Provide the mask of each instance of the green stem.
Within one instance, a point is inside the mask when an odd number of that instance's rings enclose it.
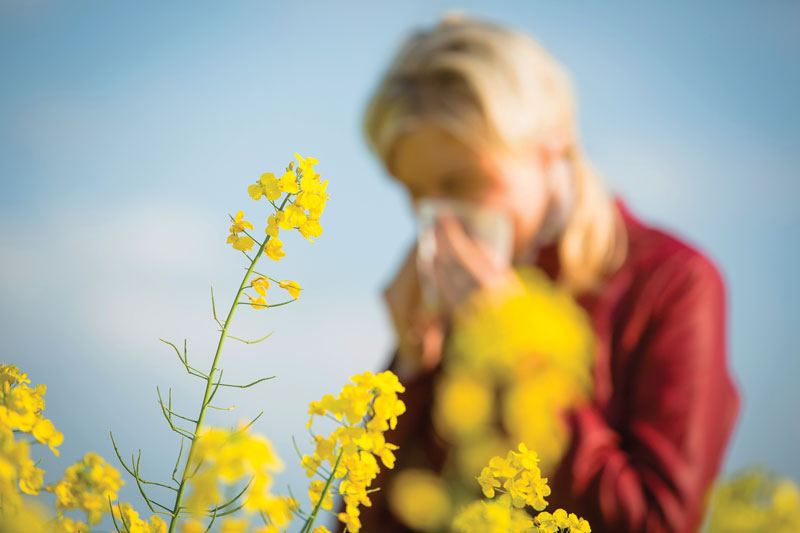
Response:
[[[334,479],[334,475],[337,470],[345,451],[342,449],[339,454],[331,474],[328,478],[318,501],[309,517],[304,524],[302,530],[301,528],[300,533],[308,533],[310,532],[318,513]]]
[[[214,384],[214,379],[222,349],[232,318],[239,303],[239,298],[247,285],[250,276],[271,236],[267,236],[258,250],[241,282],[223,326],[214,358],[209,372],[203,399],[188,453],[186,458],[169,525],[168,532],[174,533],[177,524],[183,497],[189,475],[189,468],[190,462],[193,458],[193,452],[198,438],[202,430],[204,418],[207,409]],[[282,210],[289,198],[288,193],[279,209]]]

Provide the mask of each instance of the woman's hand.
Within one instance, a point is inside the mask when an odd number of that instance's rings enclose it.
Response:
[[[452,214],[443,213],[437,219],[436,232],[437,253],[433,261],[433,273],[447,315],[451,316],[466,298],[476,290],[481,290],[490,295],[501,289],[515,291],[524,291],[524,286],[510,264],[498,262],[486,245],[469,237],[459,222]]]
[[[522,283],[510,265],[497,263],[485,245],[472,239],[466,234],[457,220],[452,215],[442,214],[438,220],[436,229],[437,251],[433,264],[433,272],[442,303],[440,311],[427,310],[422,304],[421,286],[417,268],[417,248],[414,244],[407,254],[404,262],[393,279],[383,291],[383,296],[391,315],[398,342],[398,358],[395,371],[403,380],[411,377],[420,370],[434,368],[441,358],[446,327],[454,311],[469,294],[478,289],[492,291],[500,288],[524,290]]]
[[[383,292],[384,299],[390,312],[398,341],[398,359],[396,363],[396,374],[403,380],[411,377],[420,370],[433,368],[440,360],[446,320],[440,314],[427,311],[422,307],[421,289],[417,271],[417,248],[415,244],[409,251],[403,264],[393,279]]]

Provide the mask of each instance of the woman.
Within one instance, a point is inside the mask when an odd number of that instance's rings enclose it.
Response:
[[[414,247],[384,293],[399,340],[391,365],[408,389],[402,397],[409,408],[387,440],[399,445],[398,466],[405,447],[422,446],[433,469],[440,464],[445,453],[430,427],[432,384],[439,368],[452,312],[471,291],[494,291],[520,283],[512,265],[535,265],[572,294],[591,319],[596,339],[592,400],[566,413],[570,435],[569,447],[551,478],[550,508],[562,507],[590,521],[593,532],[691,532],[700,528],[710,485],[717,473],[740,406],[726,363],[726,299],[723,279],[712,262],[692,246],[639,220],[619,197],[611,196],[581,149],[576,130],[575,103],[568,75],[536,41],[521,33],[490,22],[452,14],[432,29],[414,32],[400,50],[369,103],[365,119],[366,138],[391,175],[407,188],[412,203],[431,197],[452,198],[503,210],[513,219],[513,264],[501,264],[445,217],[436,230],[442,248],[436,276],[445,311],[430,317],[422,310]],[[371,495],[372,506],[361,508],[364,532],[410,531],[394,517],[381,491]],[[383,471],[374,485],[386,487],[394,471]],[[445,274],[456,265],[462,275]]]

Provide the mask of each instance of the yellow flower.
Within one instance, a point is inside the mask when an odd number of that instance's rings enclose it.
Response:
[[[298,283],[294,281],[288,280],[284,280],[279,283],[280,287],[287,290],[293,298],[297,299],[301,290],[302,290]]]
[[[522,467],[526,469],[532,469],[537,466],[538,460],[539,462],[538,456],[535,451],[530,450],[526,447],[525,443],[521,442],[518,446],[519,451],[519,455],[517,459]]]
[[[234,249],[241,251],[247,251],[252,250],[255,243],[253,239],[248,236],[240,237],[235,234],[231,234],[227,239],[226,243],[231,243]]]
[[[429,470],[418,468],[408,468],[398,473],[389,487],[386,487],[389,505],[394,515],[399,517],[405,524],[415,531],[443,531],[450,516],[452,503],[447,485],[442,478]]]
[[[99,523],[103,514],[108,510],[108,498],[117,499],[117,491],[123,484],[118,471],[106,462],[97,453],[89,452],[84,456],[83,460],[67,468],[63,479],[54,485],[48,485],[45,490],[56,493],[56,502],[59,512],[72,509],[80,509],[87,513],[89,525]]]
[[[453,319],[453,352],[461,354],[457,362],[503,381],[516,379],[518,375],[534,374],[539,370],[530,363],[540,361],[554,365],[571,375],[579,394],[591,388],[591,371],[594,348],[594,333],[588,315],[565,290],[555,285],[540,269],[532,267],[517,267],[517,272],[525,288],[524,294],[512,289],[499,291],[500,295],[477,290],[455,313]]]
[[[112,506],[113,517],[121,524],[125,524],[126,528],[125,531],[129,533],[166,533],[167,529],[166,523],[157,515],[153,515],[148,522],[140,518],[138,513],[127,503],[120,503]]]
[[[581,388],[569,372],[555,365],[544,365],[534,374],[519,377],[503,391],[500,418],[511,437],[518,442],[522,441],[529,447],[536,450],[536,456],[543,470],[549,471],[558,463],[566,449],[570,436],[568,428],[559,412],[568,408],[572,404],[584,400],[577,392]]]
[[[243,219],[243,211],[239,210],[236,215],[233,222],[232,226],[230,228],[230,233],[239,233],[244,231],[244,229],[253,229],[253,225],[249,222]]]
[[[202,523],[196,520],[191,519],[189,520],[185,520],[181,522],[181,533],[204,533],[206,530],[206,526]]]
[[[304,455],[301,461],[301,466],[306,469],[307,477],[311,478],[316,474],[318,469],[321,464],[320,460],[310,456]]]
[[[287,220],[287,223],[291,225],[291,228],[286,228],[289,229],[301,226],[306,222],[308,218],[304,209],[293,204],[288,204],[285,208],[284,212]]]
[[[267,256],[276,261],[279,261],[281,257],[287,255],[282,250],[283,243],[278,239],[274,238],[269,240],[266,244],[264,252]]]
[[[270,214],[268,218],[268,224],[265,230],[266,235],[272,238],[277,238],[279,234],[279,218],[274,214]],[[278,212],[279,216],[284,217],[283,212]]]
[[[357,507],[353,506],[346,506],[346,512],[338,513],[337,518],[344,523],[349,532],[356,533],[360,530],[361,526],[359,518],[360,513]]]
[[[52,452],[57,456],[59,455],[59,451],[54,447],[60,445],[63,441],[64,437],[62,433],[56,430],[52,422],[49,420],[42,418],[36,422],[32,430],[32,435],[40,442],[48,445]]]
[[[254,244],[254,240],[248,236],[241,237],[237,234],[247,229],[253,229],[253,225],[249,222],[243,219],[243,213],[240,209],[235,216],[232,226],[230,228],[231,235],[227,238],[226,242],[232,245],[234,249],[241,251],[251,250]]]
[[[314,416],[331,415],[342,422],[327,439],[321,436],[315,436],[316,447],[313,457],[307,455],[302,457],[302,465],[310,478],[317,472],[322,462],[327,461],[333,478],[340,479],[338,491],[343,497],[346,511],[338,514],[339,520],[345,523],[349,531],[357,532],[360,527],[358,505],[372,505],[368,495],[369,487],[380,471],[377,458],[388,468],[394,468],[396,445],[386,442],[382,432],[396,425],[397,417],[405,411],[405,405],[397,397],[397,393],[406,390],[395,375],[388,370],[376,375],[370,372],[352,376],[351,383],[345,385],[337,398],[328,393],[319,401],[310,402],[308,411],[311,416],[307,426],[312,424]],[[320,501],[325,482],[317,480],[310,482],[309,495],[313,505]],[[328,505],[327,499],[322,499],[323,507]]]
[[[309,174],[313,175],[313,165],[318,164],[318,159],[311,157],[303,157],[299,155],[299,153],[295,152],[295,157],[299,160],[298,166],[303,172],[304,175]]]
[[[327,438],[317,435],[315,438],[316,445],[315,456],[321,460],[329,460],[327,461],[335,460],[336,456],[336,450],[337,442],[335,438],[331,437]]]
[[[249,186],[248,189],[248,193],[252,199],[259,200],[263,194],[268,200],[273,201],[280,197],[280,191],[278,182],[273,173],[263,173],[257,183]]]
[[[298,193],[300,189],[297,183],[297,178],[293,170],[287,170],[284,174],[279,181],[279,187],[282,192],[286,192],[292,194]]]
[[[298,167],[302,175],[300,182],[301,191],[295,200],[295,204],[308,210],[310,218],[318,220],[324,209],[325,204],[329,196],[326,191],[327,184],[327,180],[320,182],[320,175],[315,172],[312,166],[318,162],[315,158],[302,158],[297,152],[295,155],[299,161]],[[311,225],[300,231],[307,237],[315,232],[322,230]]]
[[[268,305],[265,298],[263,297],[254,298],[250,296],[248,296],[251,302],[253,308],[258,309],[262,309],[268,307]]]
[[[493,498],[495,494],[494,487],[500,487],[501,483],[496,479],[494,477],[489,467],[484,467],[481,472],[480,476],[477,478],[484,494],[488,498]]]
[[[578,517],[573,513],[568,513],[562,509],[557,509],[552,514],[548,512],[541,512],[537,515],[535,520],[538,525],[539,530],[545,533],[557,533],[563,530],[567,530],[573,533],[590,533],[591,529],[587,521]]]
[[[57,533],[83,533],[89,530],[88,529],[87,525],[80,521],[77,521],[70,517],[61,517],[55,525],[54,532]]]
[[[318,219],[323,212],[329,196],[326,191],[328,180],[318,184],[315,180],[311,180],[304,187],[302,192],[295,199],[295,204],[308,210],[310,217]]]
[[[285,514],[271,516],[282,503],[274,501],[276,496],[269,494],[268,490],[272,482],[272,473],[283,469],[283,464],[275,453],[270,442],[264,437],[248,433],[244,428],[230,431],[211,427],[204,431],[196,441],[188,467],[196,472],[189,480],[190,492],[186,499],[186,506],[193,514],[202,513],[220,503],[221,497],[220,483],[229,484],[252,478],[251,485],[244,506],[250,511],[260,511],[269,515],[277,523]]]
[[[262,296],[266,296],[266,291],[269,287],[269,280],[263,276],[259,276],[251,280],[251,285],[256,291],[256,292]]]
[[[0,446],[8,452],[13,449],[20,453],[22,448],[13,444],[13,431],[19,431],[31,434],[36,441],[47,445],[57,457],[60,452],[55,448],[63,442],[63,434],[56,429],[51,421],[45,418],[42,412],[45,406],[44,396],[47,388],[44,384],[39,384],[32,388],[27,385],[30,381],[25,373],[22,373],[15,365],[1,365],[0,370]],[[23,475],[25,491],[34,494],[38,491],[36,469],[32,470],[26,466],[27,451],[10,462],[24,469]],[[2,470],[2,453],[0,453],[0,470]]]
[[[313,244],[315,242],[309,237],[319,237],[322,233],[322,228],[319,222],[318,218],[314,218],[308,217],[298,228],[298,230],[301,234],[304,237],[308,240]]]
[[[541,473],[533,457],[533,452],[528,451],[523,443],[519,447],[520,452],[510,451],[505,459],[499,456],[491,457],[488,467],[483,468],[478,480],[486,497],[493,497],[496,478],[506,478],[501,487],[507,492],[513,505],[518,508],[530,505],[540,512],[548,505],[544,498],[550,495],[550,489],[547,483],[547,478],[541,477]]]
[[[309,497],[313,506],[316,506],[319,501],[326,482],[321,480],[313,480],[309,486]],[[322,508],[328,510],[332,509],[333,503],[331,492],[329,491],[325,493],[325,497],[322,502]]]
[[[289,524],[293,518],[293,513],[299,511],[299,503],[292,497],[279,496],[279,497],[273,499],[270,505],[266,506],[264,510],[274,524],[278,526],[283,527]]]
[[[406,408],[404,402],[400,400],[393,394],[382,394],[375,399],[373,406],[374,415],[368,423],[368,428],[371,430],[385,431],[389,429],[395,430],[397,422],[397,417],[405,412]]]
[[[275,215],[275,224],[280,228],[286,230],[290,230],[294,228],[294,225],[290,219],[284,211],[278,211]]]
[[[504,459],[501,457],[497,456],[490,459],[489,466],[494,476],[501,477],[513,478],[518,472],[510,460]]]
[[[330,531],[324,526],[318,526],[313,529],[312,533],[330,533]]]
[[[25,458],[19,458],[18,468],[19,488],[23,493],[31,495],[38,495],[43,486],[43,480],[44,470],[35,467],[32,460]]]
[[[62,527],[62,523],[58,521],[54,523],[50,518],[51,512],[45,505],[33,499],[27,499],[16,502],[12,502],[13,497],[0,487],[3,494],[3,504],[0,508],[0,531],[4,533],[19,532],[31,532],[68,533],[78,531],[87,531],[86,525],[78,523],[83,528],[78,530],[73,520],[70,529]]]
[[[22,373],[18,367],[14,365],[10,365],[0,364],[0,389],[3,389],[7,383],[10,387],[18,383],[23,384],[31,382],[26,373]]]
[[[790,479],[786,478],[777,481],[772,497],[772,506],[778,513],[788,515],[794,513],[799,520],[800,518],[800,489],[795,482]]]
[[[728,477],[718,480],[715,485],[708,512],[708,533],[747,533],[755,531],[781,532],[800,531],[800,488],[797,483],[789,478],[782,478],[764,467],[749,466]]]
[[[245,533],[250,525],[250,521],[246,519],[240,518],[234,518],[226,517],[223,518],[220,530],[220,533]]]
[[[582,518],[577,517],[573,512],[569,514],[570,525],[570,529],[571,533],[591,533],[591,529],[590,525],[588,521]]]
[[[453,530],[459,533],[543,533],[537,529],[533,529],[533,522],[527,513],[522,510],[511,507],[507,496],[504,495],[497,499],[486,502],[482,501],[476,501],[470,504],[457,515],[453,522]]]
[[[494,399],[495,391],[491,383],[485,377],[473,372],[449,372],[443,374],[436,384],[433,411],[433,421],[439,433],[451,440],[462,440],[483,430],[487,426],[494,407]]]

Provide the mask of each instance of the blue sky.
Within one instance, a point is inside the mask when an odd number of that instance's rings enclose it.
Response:
[[[255,428],[271,437],[288,466],[280,481],[302,491],[305,479],[294,459],[289,435],[303,436],[308,401],[338,390],[352,373],[383,368],[394,344],[380,294],[414,237],[413,221],[403,191],[387,177],[361,137],[360,121],[367,98],[401,40],[416,26],[432,24],[446,8],[457,7],[531,32],[567,67],[575,82],[583,146],[610,186],[642,220],[671,231],[708,253],[728,283],[730,364],[743,397],[743,411],[724,464],[724,473],[758,461],[800,481],[800,462],[797,456],[800,354],[796,323],[800,309],[798,234],[800,227],[800,105],[800,7],[796,2],[672,2],[668,4],[567,2],[305,2],[301,3],[121,2],[58,2],[31,0],[0,5],[0,258],[0,334],[4,340],[3,360],[23,366],[35,382],[47,383],[48,415],[66,435],[61,458],[45,460],[50,480],[89,449],[113,459],[108,430],[112,428],[125,453],[143,449],[144,472],[155,477],[171,468],[178,442],[165,426],[155,402],[155,387],[172,387],[178,406],[191,413],[201,392],[158,338],[189,342],[190,354],[202,369],[213,354],[216,331],[210,315],[209,285],[226,308],[242,272],[240,259],[225,243],[228,212],[251,208],[245,187],[265,171],[279,172],[297,152],[316,157],[332,198],[323,217],[324,234],[313,246],[299,237],[285,239],[286,258],[271,266],[275,277],[297,279],[306,289],[298,303],[265,312],[240,312],[235,330],[243,337],[276,331],[270,341],[254,346],[228,344],[223,365],[231,379],[278,374],[276,381],[222,399],[237,406],[233,413],[212,414],[211,421],[228,422],[266,411]],[[142,508],[134,485],[129,482],[120,495]]]

